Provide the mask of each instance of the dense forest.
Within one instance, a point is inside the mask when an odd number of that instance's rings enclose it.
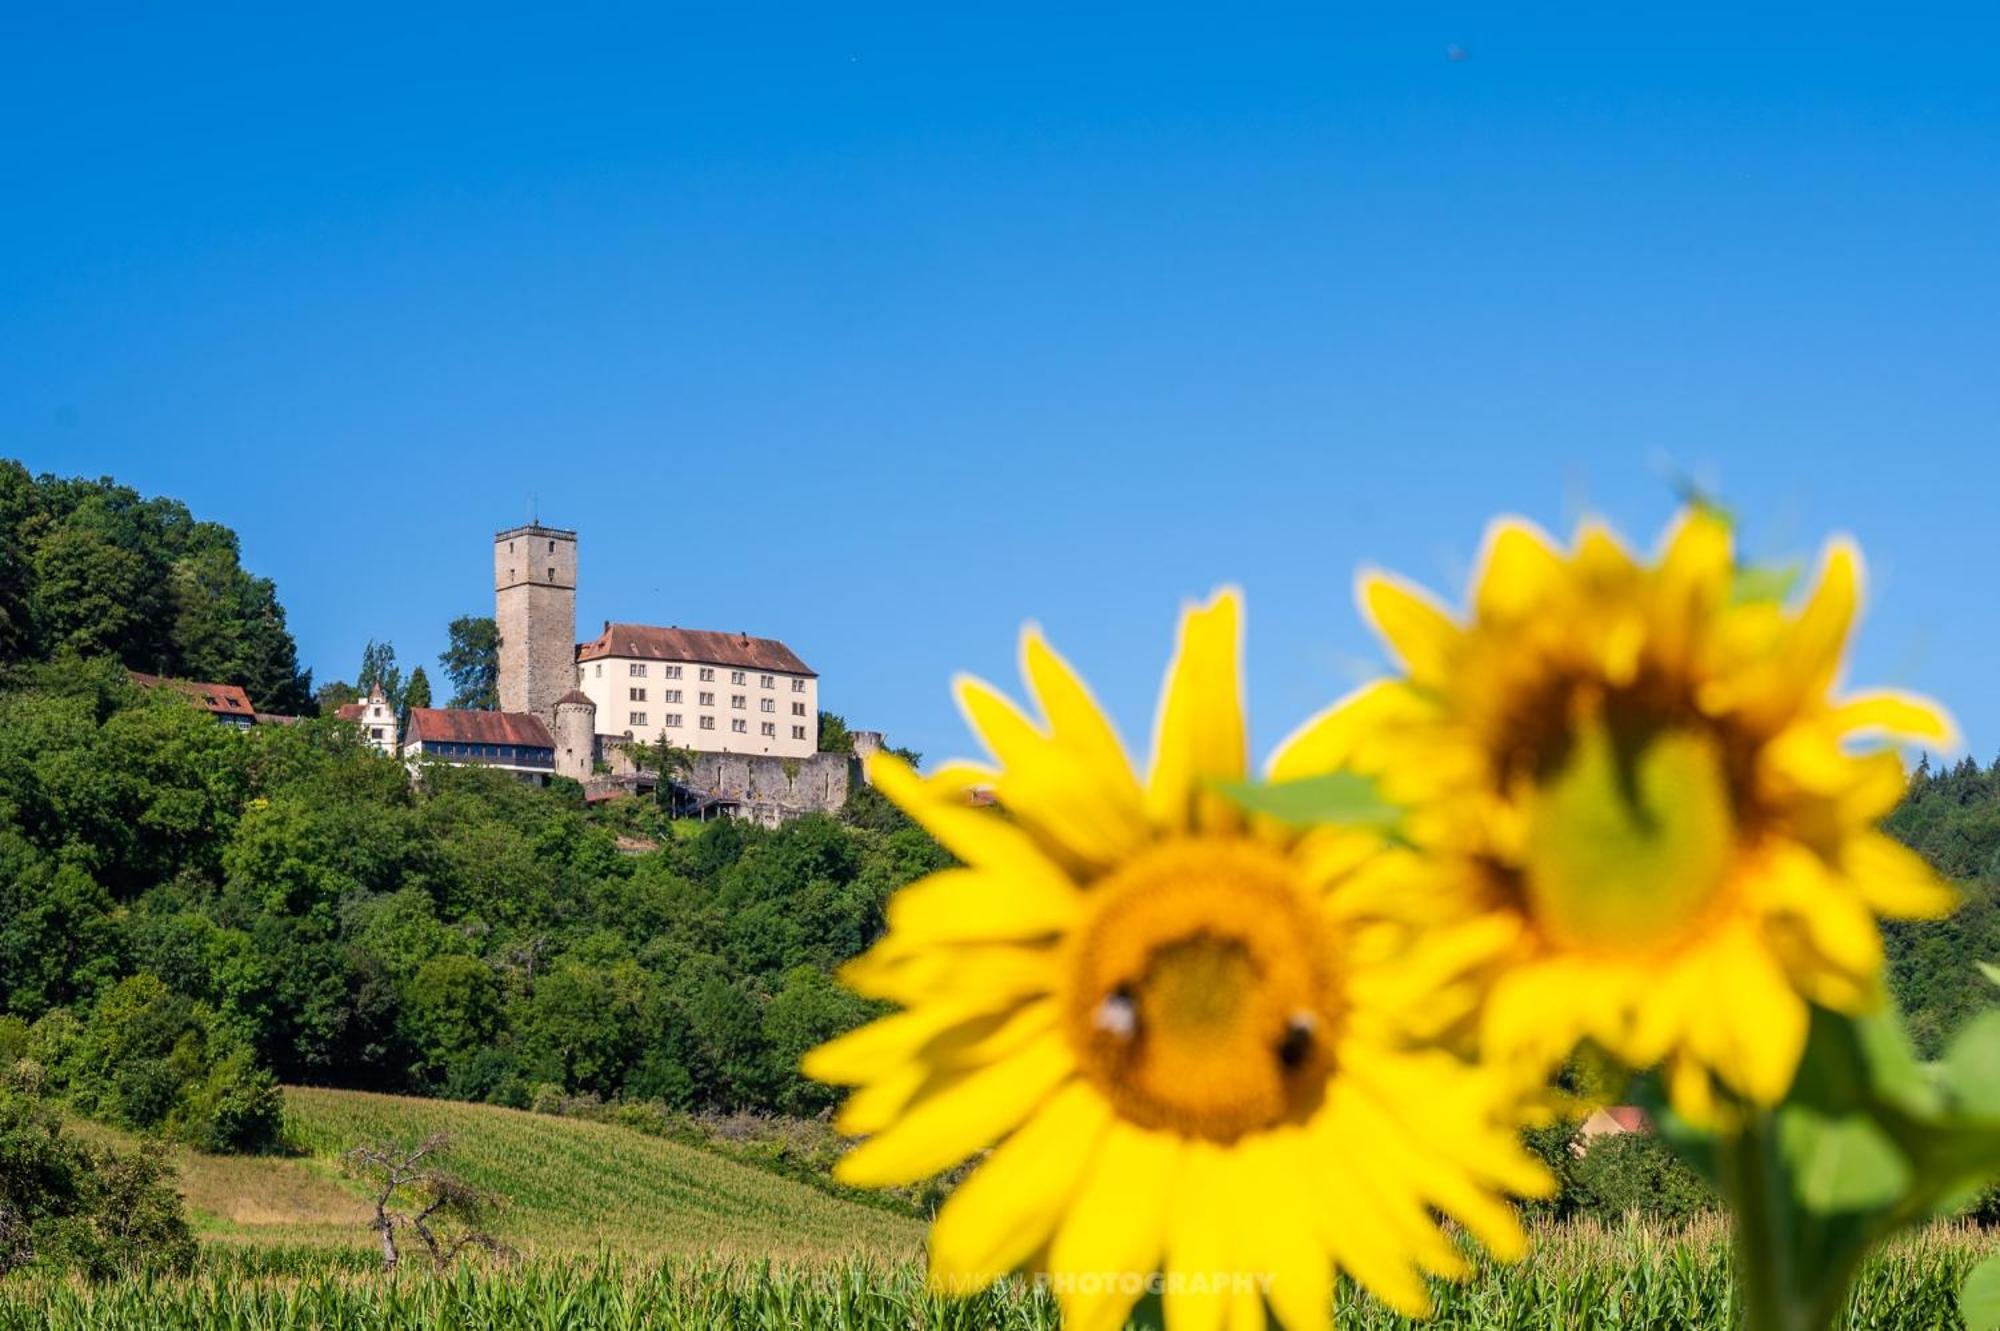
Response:
[[[43,660],[62,654],[113,657],[134,670],[243,686],[259,710],[295,715],[312,708],[310,672],[299,671],[295,646],[271,581],[243,570],[236,534],[217,523],[196,521],[179,501],[143,497],[113,481],[34,477],[18,462],[0,458],[0,661]]]
[[[819,815],[772,831],[731,821],[673,824],[649,801],[604,814],[587,810],[573,782],[540,789],[479,768],[430,770],[421,785],[337,720],[236,732],[162,691],[136,690],[111,662],[20,668],[0,698],[0,1057],[27,1057],[78,1107],[131,1127],[159,1126],[208,1146],[257,1146],[276,1128],[268,1078],[526,1104],[542,1087],[703,1107],[814,1113],[828,1094],[795,1074],[800,1053],[868,1015],[829,975],[880,931],[883,903],[893,888],[945,862],[936,844],[868,791],[839,819]],[[648,853],[620,853],[619,839],[660,838]]]
[[[28,1067],[42,1091],[94,1116],[217,1149],[259,1149],[280,1131],[280,1080],[528,1105],[577,1094],[697,1109],[818,1114],[832,1095],[796,1075],[799,1054],[871,1014],[831,976],[880,933],[885,900],[896,887],[947,862],[937,843],[864,787],[840,815],[801,819],[774,831],[730,821],[672,822],[657,803],[628,799],[590,809],[573,782],[538,789],[482,769],[428,769],[420,783],[337,720],[235,731],[164,691],[135,689],[124,665],[244,683],[262,706],[311,707],[271,584],[242,572],[231,532],[111,483],[38,479],[0,465],[0,644],[0,1069]],[[1973,961],[2000,957],[2000,771],[1966,761],[1942,774],[1922,765],[1890,827],[1967,887],[1967,907],[1951,920],[1891,929],[1892,982],[1926,1051],[1986,1000]],[[489,645],[472,619],[443,664],[464,701],[477,701]]]

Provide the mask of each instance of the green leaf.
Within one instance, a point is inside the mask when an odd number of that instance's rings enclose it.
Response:
[[[1883,1131],[1863,1113],[1829,1116],[1796,1104],[1783,1109],[1778,1116],[1779,1147],[1793,1175],[1793,1186],[1801,1205],[1821,1215],[1880,1208],[1896,1202],[1912,1180],[1907,1163]]]
[[[1954,1039],[1945,1056],[1944,1069],[1949,1081],[1949,1089],[1958,1110],[1976,1117],[2000,1121],[2000,1010],[1988,1010],[1972,1020]]]
[[[1960,1311],[1968,1331],[2000,1331],[2000,1254],[1988,1258],[1973,1269],[1960,1293]]]
[[[1975,962],[1976,966],[1986,978],[1996,986],[2000,986],[2000,965],[1984,962]]]
[[[1390,829],[1400,821],[1401,810],[1383,799],[1373,778],[1350,772],[1337,772],[1284,782],[1226,781],[1216,783],[1217,790],[1240,807],[1296,826],[1335,825]]]

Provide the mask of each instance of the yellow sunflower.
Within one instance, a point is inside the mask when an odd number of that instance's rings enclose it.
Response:
[[[1951,722],[1929,701],[1889,692],[1834,694],[1859,597],[1860,556],[1845,540],[1829,545],[1815,589],[1794,612],[1738,569],[1727,523],[1699,508],[1678,519],[1651,564],[1636,559],[1604,528],[1586,524],[1568,552],[1519,519],[1493,526],[1463,620],[1390,576],[1364,575],[1359,598],[1405,673],[1362,689],[1305,726],[1288,744],[1273,774],[1282,778],[1341,768],[1377,775],[1389,800],[1409,807],[1408,846],[1374,857],[1347,886],[1360,897],[1424,898],[1451,919],[1481,910],[1518,931],[1479,1021],[1484,1051],[1538,1077],[1587,1036],[1635,1068],[1665,1063],[1675,1107],[1700,1121],[1715,1121],[1717,1080],[1754,1103],[1772,1105],[1788,1091],[1806,1039],[1810,1003],[1853,1013],[1877,1000],[1883,959],[1876,917],[1935,917],[1954,901],[1918,857],[1874,830],[1906,786],[1898,753],[1856,743],[1883,735],[1950,743]]]
[[[1352,916],[1326,888],[1357,856],[1357,834],[1254,826],[1215,787],[1246,774],[1237,595],[1228,591],[1186,614],[1160,702],[1151,770],[1143,782],[1084,684],[1032,628],[1022,635],[1023,674],[1043,715],[1034,720],[986,684],[961,678],[957,697],[996,765],[955,764],[926,779],[890,757],[871,763],[872,781],[964,862],[906,887],[889,902],[887,936],[843,973],[853,988],[903,1009],[808,1054],[809,1075],[855,1089],[836,1125],[866,1138],[838,1167],[845,1182],[879,1187],[921,1180],[995,1147],[943,1206],[930,1241],[931,1278],[942,1289],[969,1293],[1018,1268],[1046,1272],[1073,1329],[1117,1327],[1146,1288],[1158,1288],[1173,1331],[1264,1326],[1266,1302],[1292,1331],[1328,1325],[1335,1269],[1343,1268],[1393,1306],[1418,1314],[1428,1307],[1420,1272],[1458,1273],[1462,1261],[1433,1218],[1447,1213],[1502,1256],[1518,1256],[1525,1240],[1503,1192],[1540,1193],[1548,1180],[1509,1131],[1501,1077],[1411,1040],[1464,1012],[1470,991],[1451,982],[1476,940],[1414,953],[1402,942],[1410,933]],[[990,789],[997,808],[968,798]]]

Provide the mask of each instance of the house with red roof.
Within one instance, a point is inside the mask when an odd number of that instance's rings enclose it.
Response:
[[[403,756],[413,763],[428,762],[495,767],[537,784],[546,784],[555,769],[555,743],[547,726],[539,718],[526,713],[449,709],[411,708],[402,749]]]
[[[366,699],[338,707],[335,712],[336,719],[351,722],[361,727],[364,737],[381,752],[393,756],[399,751],[398,723],[395,712],[383,692],[380,683],[376,682],[371,687],[370,694]]]
[[[260,718],[246,693],[240,686],[175,679],[128,670],[127,674],[134,684],[146,689],[167,689],[177,693],[224,724],[246,729],[259,724]]]

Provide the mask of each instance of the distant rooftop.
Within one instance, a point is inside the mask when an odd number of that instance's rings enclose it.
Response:
[[[816,673],[781,641],[743,634],[612,622],[596,639],[578,645],[577,660],[584,661],[607,657],[651,659],[733,667],[816,677]]]
[[[128,670],[128,675],[135,684],[143,688],[168,688],[183,694],[198,706],[217,715],[242,718],[255,723],[257,714],[244,690],[240,686],[175,679]]]
[[[543,722],[533,714],[480,710],[411,708],[406,739],[410,743],[437,742],[524,746],[554,749],[554,741]]]

